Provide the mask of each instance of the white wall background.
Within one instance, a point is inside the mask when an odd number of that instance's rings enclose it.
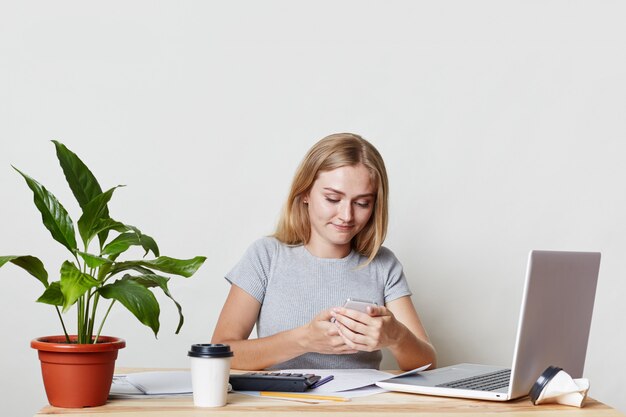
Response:
[[[229,286],[222,277],[254,239],[271,233],[296,166],[310,145],[329,133],[351,130],[371,140],[385,157],[391,181],[391,222],[387,244],[400,257],[415,294],[413,300],[438,350],[441,365],[462,361],[510,363],[528,250],[533,249],[601,250],[603,259],[585,372],[592,382],[592,396],[626,412],[622,372],[626,369],[625,349],[626,199],[625,180],[626,92],[626,4],[618,1],[397,1],[300,2],[274,1],[103,2],[27,1],[0,3],[0,254],[32,254],[43,259],[53,275],[67,255],[42,226],[30,192],[10,163],[47,185],[77,220],[80,214],[56,160],[52,138],[63,142],[87,163],[105,188],[124,183],[110,205],[111,214],[155,237],[164,254],[175,257],[208,256],[208,261],[193,279],[174,282],[171,289],[185,309],[186,323],[180,335],[173,335],[177,317],[174,306],[164,299],[159,340],[121,308],[113,312],[104,332],[126,338],[129,347],[120,352],[119,366],[186,367],[188,344],[208,341]],[[7,416],[30,416],[46,403],[35,352],[28,347],[31,338],[61,331],[51,307],[32,302],[41,294],[41,284],[11,264],[0,269],[0,328],[3,334],[0,387]]]

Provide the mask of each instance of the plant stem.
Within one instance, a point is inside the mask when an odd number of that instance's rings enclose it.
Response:
[[[76,253],[77,252],[72,252],[73,255],[75,260],[76,260],[77,266],[79,270],[82,269],[82,266]],[[85,251],[86,253],[86,250]]]
[[[70,343],[70,339],[65,326],[63,319],[59,310],[58,306],[55,306],[58,316],[61,322],[64,333],[66,340],[67,343]]]
[[[80,344],[85,343],[83,342],[82,325],[82,321],[81,317],[82,309],[82,297],[78,297],[77,308],[77,342]]]
[[[93,328],[92,317],[90,314],[90,304],[92,296],[98,293],[95,291],[89,291],[85,296],[86,300],[85,315],[84,320],[86,328],[86,332],[88,340],[91,341],[93,337]],[[92,276],[94,275],[94,268],[89,268],[89,275]]]
[[[95,321],[97,309],[99,298],[100,297],[98,292],[93,292],[95,293],[94,298],[92,309],[91,317],[89,321],[89,329],[88,331],[91,337],[93,334],[93,327],[95,323]]]
[[[110,312],[112,307],[116,300],[112,300],[112,301],[106,313],[101,322],[101,324],[98,330],[97,334],[95,338],[94,343],[97,343],[97,341],[99,337],[104,324]]]
[[[80,345],[86,343],[85,338],[84,332],[83,317],[84,311],[83,313],[84,301],[84,295],[78,298],[77,303],[77,341]],[[77,264],[77,268],[84,271],[84,267],[81,263],[75,251],[73,254]]]
[[[92,336],[89,329],[89,317],[90,298],[88,294],[84,294],[85,301],[85,305],[83,315],[84,315],[83,319],[84,325],[85,337],[87,342],[90,342],[92,338],[91,336]]]

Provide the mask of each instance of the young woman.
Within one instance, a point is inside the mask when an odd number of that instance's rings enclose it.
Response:
[[[382,246],[388,224],[388,180],[382,157],[370,143],[355,134],[342,133],[325,137],[311,148],[295,174],[290,193],[275,234],[254,242],[239,262],[225,277],[232,285],[213,334],[212,343],[229,343],[234,352],[232,368],[246,370],[271,369],[288,369],[379,368],[382,348],[390,349],[402,370],[412,369],[430,363],[435,366],[436,355],[410,298],[411,294],[401,265],[391,251]],[[374,301],[378,306],[368,307],[366,313],[341,307],[347,298]],[[258,339],[247,339],[256,323]]]

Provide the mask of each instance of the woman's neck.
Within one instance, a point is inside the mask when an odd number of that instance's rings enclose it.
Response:
[[[316,244],[311,241],[304,245],[310,254],[318,258],[337,259],[345,258],[347,256],[351,253],[352,249],[350,244],[342,245],[324,245]]]

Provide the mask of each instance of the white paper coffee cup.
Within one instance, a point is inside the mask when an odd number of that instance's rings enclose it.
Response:
[[[230,371],[230,365],[233,354],[229,345],[219,344],[193,344],[188,354],[190,358],[193,395],[194,405],[198,407],[220,407],[225,405],[227,401],[228,382]]]

